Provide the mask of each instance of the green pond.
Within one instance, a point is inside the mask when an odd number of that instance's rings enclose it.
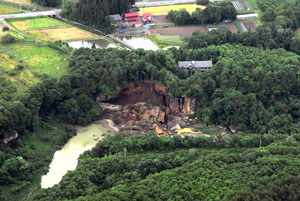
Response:
[[[75,170],[77,165],[79,156],[85,151],[93,148],[97,143],[100,140],[105,136],[103,135],[109,133],[113,130],[111,128],[100,123],[93,123],[86,127],[82,127],[78,126],[76,127],[77,131],[77,135],[71,138],[64,146],[61,150],[56,151],[53,158],[49,168],[47,175],[42,176],[41,183],[41,188],[48,188],[60,182],[62,178],[67,172],[71,170]]]

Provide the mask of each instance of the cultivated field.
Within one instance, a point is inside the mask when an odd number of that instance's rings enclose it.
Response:
[[[8,7],[1,5],[0,6],[0,15],[10,14],[19,13],[19,10],[9,7]]]
[[[38,30],[28,31],[27,33],[32,36],[39,39],[44,40],[68,40],[81,39],[92,38],[96,37],[96,35],[86,31],[79,29],[75,27],[64,27],[66,28],[62,28],[48,29]]]
[[[1,74],[11,81],[16,85],[18,89],[22,90],[33,84],[34,84],[40,81],[40,76],[44,74],[57,78],[61,76],[66,73],[68,64],[68,55],[63,54],[59,51],[48,47],[42,46],[37,46],[33,44],[23,44],[17,43],[15,44],[5,45],[1,45],[0,50],[0,70]],[[17,68],[22,65],[21,69]]]
[[[191,37],[193,32],[198,31],[203,32],[207,32],[207,30],[205,26],[186,26],[182,27],[172,27],[162,28],[158,28],[154,30],[151,30],[151,33],[154,34],[166,35],[173,36],[178,36],[178,35],[182,37]]]
[[[34,18],[30,18],[16,19],[6,20],[18,29],[24,31],[24,30],[43,29],[47,28],[60,27],[69,26],[69,25],[60,21],[47,17],[38,17]]]
[[[150,35],[149,38],[156,44],[161,48],[163,48],[171,46],[180,46],[184,44],[184,39],[182,37],[178,36],[164,36],[157,34],[155,35]]]
[[[204,6],[193,4],[180,4],[182,5],[178,5],[162,6],[150,7],[140,8],[140,15],[144,14],[145,13],[151,13],[153,15],[167,15],[170,10],[178,10],[182,8],[184,8],[190,13],[194,12],[196,9],[197,8],[203,9],[207,8]]]
[[[37,18],[32,18],[16,19],[8,20],[8,22],[19,30],[22,31],[28,35],[35,38],[42,40],[72,40],[81,39],[94,38],[97,36],[96,35],[84,30],[77,28],[65,23],[58,20],[47,17],[35,17]]]
[[[21,3],[25,5],[31,5],[31,0],[4,0],[4,1],[12,3],[16,3],[17,4]]]

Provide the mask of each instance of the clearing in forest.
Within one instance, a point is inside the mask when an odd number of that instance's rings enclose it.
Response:
[[[47,17],[36,17],[34,18],[28,18],[14,19],[6,20],[18,29],[23,31],[28,30],[41,29],[58,27],[62,27],[71,26],[58,20]]]
[[[40,81],[40,77],[45,74],[51,77],[59,78],[60,77],[67,72],[68,60],[68,55],[64,54],[59,51],[46,46],[36,46],[35,44],[21,43],[17,43],[15,44],[5,45],[1,45],[0,50],[0,73],[5,76],[8,80],[12,81],[18,90],[22,90],[31,85],[35,84]]]
[[[205,9],[206,7],[207,6],[203,6],[195,4],[179,4],[181,5],[176,5],[162,6],[150,7],[140,8],[140,10],[139,14],[142,15],[145,13],[151,13],[153,15],[167,15],[169,11],[174,10],[181,10],[179,9],[184,8],[190,13],[194,12],[197,9],[195,8]]]
[[[96,35],[91,33],[87,31],[85,31],[75,27],[66,27],[64,28],[46,29],[42,30],[38,30],[28,31],[27,33],[36,38],[43,40],[65,40],[84,39],[93,38],[97,37]]]

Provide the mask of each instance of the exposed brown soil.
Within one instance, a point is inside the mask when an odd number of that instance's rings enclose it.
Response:
[[[238,31],[238,30],[234,24],[232,23],[228,23],[230,24],[226,24],[226,27],[233,33],[237,33]]]
[[[198,31],[203,32],[207,32],[207,31],[206,27],[202,26],[185,26],[183,27],[177,27],[159,28],[155,29],[151,31],[151,34],[158,34],[163,35],[176,36],[178,35],[184,37],[191,37],[193,32]]]
[[[107,102],[111,104],[115,104],[124,106],[127,105],[131,105],[139,102],[143,102],[158,106],[168,106],[169,104],[169,97],[165,88],[161,85],[156,82],[151,82],[144,81],[140,82],[137,82],[131,83],[120,89],[119,96],[115,99],[107,101]]]
[[[158,16],[153,16],[152,19],[153,22],[157,23],[157,25],[168,25],[166,24],[174,25],[174,23],[168,19],[167,20],[166,15],[156,15]]]

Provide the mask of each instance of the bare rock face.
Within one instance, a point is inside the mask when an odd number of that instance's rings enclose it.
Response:
[[[164,130],[159,126],[157,124],[153,124],[154,132],[159,135],[164,134]]]
[[[142,132],[140,133],[154,132],[159,135],[169,135],[173,133],[177,130],[185,127],[190,115],[192,114],[196,106],[196,99],[188,96],[183,96],[178,98],[170,97],[165,87],[157,82],[143,81],[139,82],[129,83],[120,90],[118,98],[114,99],[110,97],[99,94],[97,98],[99,105],[105,112],[114,114],[114,115],[122,119],[122,127],[127,128],[121,130],[127,133]]]
[[[175,114],[180,112],[179,102],[178,98],[171,97],[170,99],[170,103],[169,107],[172,114],[173,113]]]
[[[194,98],[188,97],[184,97],[184,99],[183,110],[182,108],[184,115],[189,115],[193,114],[194,110],[196,106],[196,99]]]
[[[18,137],[18,133],[17,133],[13,136],[7,137],[3,139],[3,143],[7,144]]]

